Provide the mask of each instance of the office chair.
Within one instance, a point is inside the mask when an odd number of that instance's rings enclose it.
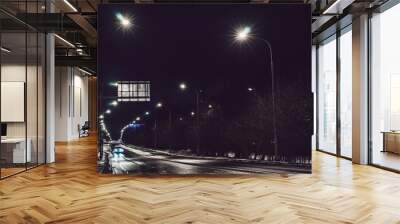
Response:
[[[89,132],[90,128],[89,121],[85,121],[84,125],[81,127],[79,127],[81,125],[78,125],[79,130],[79,138],[81,137],[85,137],[89,136]]]

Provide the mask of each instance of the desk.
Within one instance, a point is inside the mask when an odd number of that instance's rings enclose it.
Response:
[[[390,152],[398,154],[400,154],[400,133],[399,131],[393,132],[395,131],[389,131],[387,132],[382,132],[383,134],[383,152]]]
[[[25,149],[25,138],[7,138],[5,139],[1,139],[1,159],[4,159],[6,163],[12,163],[17,164],[22,163],[31,162],[31,139],[27,139],[27,143],[26,152]]]

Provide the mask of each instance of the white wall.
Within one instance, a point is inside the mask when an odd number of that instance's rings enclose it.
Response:
[[[43,109],[44,111],[44,82],[43,78],[42,67],[37,67],[35,66],[15,63],[10,63],[1,65],[1,81],[14,81],[26,83],[26,107],[22,108],[24,113],[26,109],[27,120],[24,122],[7,122],[7,138],[25,138],[25,134],[29,140],[30,138],[30,145],[32,153],[32,161],[36,163],[36,158],[39,158],[39,163],[44,163],[44,144],[44,133],[45,135],[44,127],[45,123]],[[8,110],[11,108],[1,108],[1,110]],[[37,157],[37,152],[40,155]]]
[[[24,63],[24,65],[14,64],[9,64],[7,65],[2,65],[1,68],[1,81],[12,81],[25,82],[25,74],[26,74],[25,70],[26,68]],[[17,123],[11,122],[13,123],[7,123],[7,137],[25,137],[25,123],[23,122],[15,122]],[[1,108],[1,110],[7,110],[7,108]],[[30,67],[28,67],[28,70],[33,69]]]
[[[67,67],[56,67],[55,72],[55,130],[55,141],[64,141],[68,140],[69,127],[68,124],[68,119],[69,115],[68,108],[69,95],[68,97],[70,79],[68,69]]]
[[[69,67],[56,67],[55,110],[55,141],[70,141],[79,138],[78,125],[83,125],[85,121],[88,121],[88,78],[81,72],[75,68]]]

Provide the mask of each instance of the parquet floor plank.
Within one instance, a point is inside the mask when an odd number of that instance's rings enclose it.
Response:
[[[91,137],[72,142],[57,144],[56,151],[57,162],[0,181],[0,223],[115,223],[119,224],[130,223],[157,223],[161,224],[198,223],[325,223],[395,223],[400,224],[400,175],[368,166],[355,165],[348,161],[318,152],[313,153],[313,174],[284,175],[274,174],[263,176],[198,176],[180,177],[176,176],[144,177],[100,175],[96,173],[96,138]]]

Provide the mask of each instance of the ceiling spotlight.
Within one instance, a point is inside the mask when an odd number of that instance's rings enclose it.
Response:
[[[78,67],[78,70],[85,74],[89,75],[90,76],[94,75],[93,74],[83,69]],[[80,52],[80,54],[81,54],[81,53]]]
[[[12,51],[4,47],[1,47],[1,51],[8,53],[9,53],[11,52]]]
[[[63,42],[67,45],[73,48],[77,47],[76,46],[64,38],[56,34],[54,34],[54,36]]]
[[[79,55],[83,55],[83,49],[79,48],[77,48],[76,51]]]
[[[74,12],[78,12],[78,10],[67,0],[63,0],[65,4],[67,4]]]
[[[330,14],[342,14],[343,12],[344,7],[345,8],[350,4],[352,3],[341,0],[336,0],[338,1],[333,1],[333,4],[332,4],[322,12],[323,15]],[[343,6],[343,9],[341,9],[342,8]]]

